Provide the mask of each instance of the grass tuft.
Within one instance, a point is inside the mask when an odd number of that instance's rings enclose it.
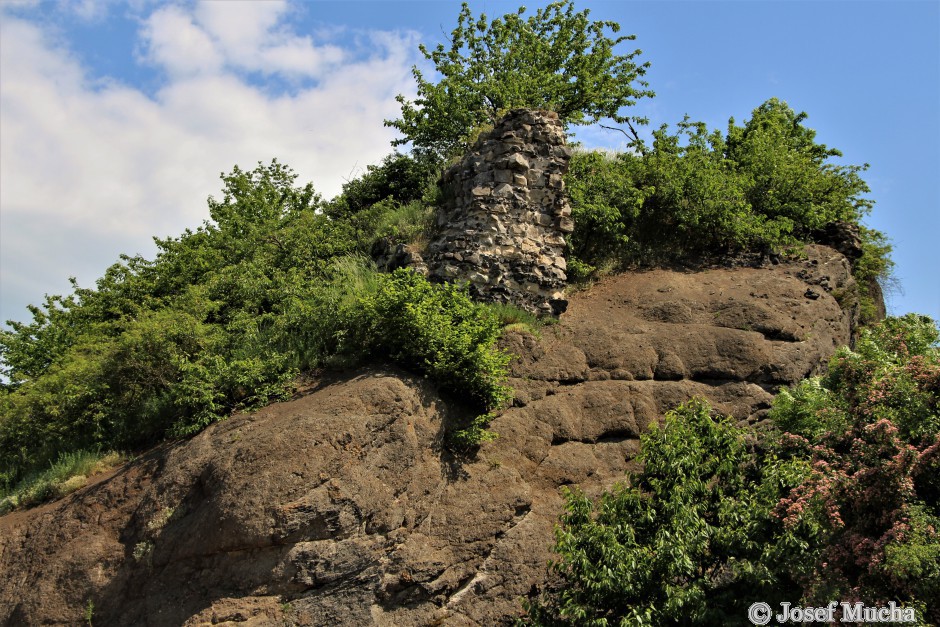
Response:
[[[111,452],[106,453],[83,451],[75,451],[62,454],[48,469],[27,476],[8,492],[0,491],[0,515],[16,509],[32,507],[47,501],[63,497],[85,486],[89,476],[106,471],[125,462],[128,458],[121,453]]]

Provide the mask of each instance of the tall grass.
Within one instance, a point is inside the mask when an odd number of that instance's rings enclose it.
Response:
[[[375,230],[376,234],[380,237],[389,237],[399,242],[414,244],[421,248],[427,244],[427,236],[433,225],[436,209],[433,205],[428,205],[416,200],[406,204],[398,206],[383,213],[378,219]]]
[[[557,319],[550,316],[540,317],[515,305],[503,303],[485,305],[490,312],[498,319],[504,332],[515,330],[526,331],[541,339],[541,329],[545,326],[557,323]]]
[[[103,472],[122,464],[127,458],[123,454],[115,452],[74,451],[61,454],[57,460],[46,470],[28,475],[21,480],[9,491],[0,491],[0,515],[15,509],[29,507],[54,499],[63,497],[86,485],[89,476]]]

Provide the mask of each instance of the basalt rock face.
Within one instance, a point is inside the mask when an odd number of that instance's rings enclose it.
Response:
[[[191,440],[165,445],[56,503],[0,517],[0,625],[81,624],[89,599],[94,605],[94,625],[473,625],[508,625],[523,612],[521,599],[548,580],[553,528],[562,507],[561,486],[576,485],[592,495],[620,480],[634,467],[640,434],[676,405],[698,394],[743,423],[761,423],[777,388],[819,371],[838,346],[849,342],[854,316],[839,305],[855,288],[846,257],[825,246],[808,246],[804,257],[763,266],[684,271],[657,270],[619,275],[572,296],[568,311],[539,337],[511,332],[502,342],[515,356],[510,380],[516,400],[491,423],[500,436],[471,459],[455,459],[443,447],[444,433],[467,414],[458,399],[441,396],[424,379],[381,365],[318,382],[292,400],[213,425]]]
[[[555,112],[520,110],[510,111],[492,131],[483,135],[462,161],[445,172],[441,182],[448,200],[438,215],[438,234],[429,246],[426,258],[431,277],[441,280],[470,282],[472,294],[480,300],[515,304],[536,313],[559,315],[567,305],[563,295],[566,279],[565,234],[573,231],[571,212],[564,193],[563,175],[567,172],[571,149],[565,145],[564,129]]]

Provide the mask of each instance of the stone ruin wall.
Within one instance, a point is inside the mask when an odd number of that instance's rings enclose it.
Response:
[[[469,282],[472,295],[479,300],[517,305],[534,313],[558,315],[568,307],[563,292],[566,283],[565,234],[572,232],[574,226],[564,190],[563,176],[567,171],[571,154],[561,122],[553,111],[511,110],[492,131],[481,136],[472,150],[457,164],[445,172],[441,181],[447,200],[437,215],[437,231],[424,257],[430,277],[439,280]]]

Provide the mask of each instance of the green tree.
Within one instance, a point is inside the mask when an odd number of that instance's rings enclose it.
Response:
[[[441,79],[436,82],[428,80],[416,65],[412,71],[418,87],[418,98],[412,103],[399,94],[403,117],[385,122],[400,131],[405,138],[394,141],[396,145],[411,142],[417,150],[448,158],[466,149],[473,130],[496,121],[501,112],[516,106],[555,110],[565,124],[587,124],[607,117],[621,123],[643,120],[622,115],[620,110],[635,103],[637,99],[654,95],[642,78],[648,66],[635,61],[641,50],[617,55],[614,50],[618,44],[636,39],[634,35],[611,38],[605,32],[619,33],[620,25],[610,21],[589,21],[589,10],[576,12],[570,0],[550,4],[527,19],[523,18],[525,8],[488,22],[486,15],[474,18],[467,3],[463,4],[448,48],[441,44],[432,50],[421,44],[420,49],[425,58],[433,63]]]
[[[781,223],[780,229],[803,239],[811,237],[814,232],[836,221],[856,223],[871,210],[873,202],[864,196],[871,190],[858,174],[868,168],[868,164],[843,166],[833,164],[830,159],[843,156],[840,151],[816,142],[815,131],[804,124],[806,112],[797,113],[784,102],[774,97],[753,111],[750,119],[741,128],[730,119],[727,134],[727,155],[747,177],[746,199],[756,213],[768,220]]]
[[[729,419],[713,420],[707,402],[695,400],[667,414],[664,424],[641,437],[643,470],[631,481],[603,494],[597,506],[579,491],[568,492],[565,511],[556,533],[555,549],[561,558],[552,566],[563,582],[529,605],[530,621],[546,625],[746,625],[747,605],[755,599],[774,603],[795,592],[792,582],[772,568],[776,547],[768,542],[780,524],[770,516],[785,487],[797,485],[809,469],[805,463],[768,454],[759,458],[748,445],[746,430],[734,426]]]

